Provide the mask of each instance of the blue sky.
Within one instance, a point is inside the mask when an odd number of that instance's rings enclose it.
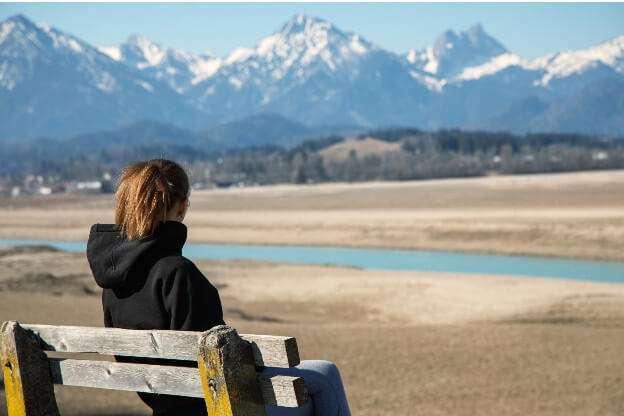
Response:
[[[447,29],[464,30],[474,23],[481,22],[486,31],[496,38],[511,51],[525,58],[533,58],[553,51],[588,48],[624,33],[624,3],[0,3],[0,20],[21,13],[38,22],[48,24],[77,36],[94,45],[114,45],[123,42],[130,34],[138,33],[160,43],[198,53],[210,50],[224,56],[233,48],[243,46],[251,47],[262,38],[277,30],[294,14],[303,13],[325,19],[343,30],[357,33],[385,48],[400,53],[432,44],[437,36]]]

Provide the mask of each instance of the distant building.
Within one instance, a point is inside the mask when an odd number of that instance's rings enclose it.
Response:
[[[599,151],[601,152],[594,152],[592,155],[592,159],[595,160],[604,160],[608,159],[608,153],[604,151]]]
[[[41,195],[48,195],[52,194],[52,188],[47,186],[40,186],[35,192]]]
[[[102,183],[101,181],[85,181],[83,182],[71,182],[66,184],[66,188],[67,192],[72,193],[101,193]]]

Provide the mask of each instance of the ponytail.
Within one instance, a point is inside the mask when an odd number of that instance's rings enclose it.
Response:
[[[118,182],[118,189],[116,194],[117,204],[115,216],[115,222],[123,235],[130,239],[142,238],[151,234],[161,222],[165,221],[170,210],[175,204],[188,198],[189,186],[188,176],[181,166],[172,161],[161,159],[153,159],[148,161],[137,162],[124,168]]]

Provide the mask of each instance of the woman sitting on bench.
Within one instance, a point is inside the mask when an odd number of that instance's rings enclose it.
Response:
[[[218,292],[190,260],[181,255],[187,235],[187,229],[183,222],[189,206],[189,181],[186,173],[177,163],[160,158],[144,162],[137,162],[124,169],[118,183],[115,224],[105,225],[97,224],[92,227],[87,248],[87,257],[96,282],[103,288],[104,326],[131,329],[153,329],[203,331],[224,323],[222,308]],[[268,416],[287,415],[348,416],[350,414],[340,375],[335,365],[326,361],[304,361],[299,365],[289,369],[265,369],[266,374],[283,374],[303,377],[312,401],[305,406],[291,409],[267,406]],[[205,402],[201,399],[145,393],[138,393],[141,399],[152,408],[154,416],[178,416],[207,414]],[[164,360],[134,359],[133,362],[150,363],[162,363]],[[189,362],[180,361],[171,363],[188,366]],[[120,361],[131,361],[127,358],[116,357]]]

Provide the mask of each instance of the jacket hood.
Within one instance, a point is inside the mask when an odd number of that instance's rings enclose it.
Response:
[[[104,289],[118,289],[132,286],[146,277],[152,267],[160,258],[173,255],[181,255],[187,235],[187,229],[185,225],[179,222],[167,221],[160,224],[152,234],[144,238],[129,240],[121,235],[116,225],[112,224],[94,224],[91,229],[87,246],[87,256],[91,270],[97,284]]]

